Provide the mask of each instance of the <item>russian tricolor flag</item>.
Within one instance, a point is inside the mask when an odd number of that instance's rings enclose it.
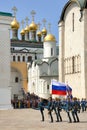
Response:
[[[59,82],[55,81],[52,81],[52,94],[61,95],[66,95],[67,93],[67,85],[64,83]]]

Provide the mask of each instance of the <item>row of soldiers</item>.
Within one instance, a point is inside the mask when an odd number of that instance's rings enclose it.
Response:
[[[44,104],[44,99],[40,98],[40,101],[38,105],[38,109],[40,110],[42,118],[42,121],[44,121],[44,109],[46,108],[48,111],[48,113],[50,117],[50,122],[53,122],[53,117],[52,112],[54,111],[56,115],[56,122],[60,122],[58,121],[62,122],[62,120],[61,111],[64,110],[67,114],[68,118],[69,122],[68,120],[69,123],[73,122],[77,122],[81,121],[79,119],[78,112],[79,114],[82,107],[82,111],[86,111],[87,106],[87,102],[86,100],[82,100],[80,103],[79,99],[78,101],[76,97],[71,99],[69,98],[66,99],[68,100],[64,100],[62,101],[58,98],[57,97],[54,101],[52,98],[53,97],[50,97],[47,104]],[[72,119],[71,117],[72,115]]]

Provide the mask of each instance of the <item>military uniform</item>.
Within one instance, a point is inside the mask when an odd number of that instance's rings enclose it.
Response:
[[[42,119],[43,122],[44,120],[44,103],[42,98],[38,105],[38,107],[41,113]]]
[[[52,97],[50,97],[48,102],[48,106],[47,106],[49,117],[50,115],[51,122],[53,122],[53,118],[52,114],[53,108],[53,104]]]
[[[67,115],[69,119],[69,123],[73,122],[72,121],[71,115],[72,111],[72,103],[69,98],[68,101],[66,103],[66,108],[65,109],[67,113]]]
[[[72,106],[72,114],[74,122],[79,122],[78,112],[79,106],[77,99],[77,98],[72,99],[74,100]]]

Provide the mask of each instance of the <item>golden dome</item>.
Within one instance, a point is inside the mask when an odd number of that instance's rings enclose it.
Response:
[[[18,29],[20,27],[19,22],[18,23],[15,17],[14,19],[11,23],[11,28],[16,29]]]
[[[29,30],[34,31],[38,30],[37,29],[37,24],[36,24],[33,22],[32,22],[29,27]]]
[[[23,28],[20,33],[22,35],[26,34],[25,33],[25,30]]]
[[[37,34],[37,36],[41,36],[42,35],[41,31],[38,31]]]
[[[26,26],[24,30],[26,31],[24,32],[29,32],[29,26]]]
[[[55,36],[51,34],[49,34],[44,38],[44,42],[53,41],[51,42],[56,42]]]
[[[45,35],[47,34],[47,31],[45,27],[42,31],[42,34]]]

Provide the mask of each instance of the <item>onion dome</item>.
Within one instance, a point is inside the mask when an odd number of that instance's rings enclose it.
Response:
[[[36,31],[37,29],[37,24],[34,23],[34,20],[29,26],[29,30],[32,31]]]
[[[38,31],[37,34],[37,36],[41,37],[42,34],[41,31]]]
[[[20,27],[19,22],[18,23],[15,17],[14,19],[11,23],[11,28],[16,29],[18,29]]]
[[[24,30],[26,31],[24,32],[29,32],[29,26],[26,26]]]
[[[21,35],[25,35],[25,30],[23,28],[20,33]]]
[[[47,31],[45,27],[43,30],[42,28],[42,34],[45,35],[47,34]]]
[[[48,41],[55,42],[56,42],[56,39],[54,35],[50,34],[49,34],[44,38],[44,42],[50,42]]]

